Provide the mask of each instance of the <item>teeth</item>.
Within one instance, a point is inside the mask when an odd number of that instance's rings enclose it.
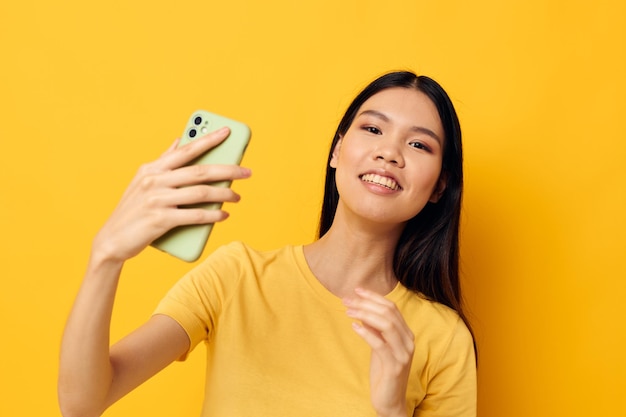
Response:
[[[397,190],[400,188],[397,182],[390,178],[381,176],[376,174],[364,174],[361,178],[363,181],[374,184],[383,186],[392,190]]]

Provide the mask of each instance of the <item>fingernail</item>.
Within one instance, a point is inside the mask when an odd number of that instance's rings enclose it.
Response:
[[[348,298],[343,298],[342,301],[345,306],[348,306],[352,304],[352,299]]]

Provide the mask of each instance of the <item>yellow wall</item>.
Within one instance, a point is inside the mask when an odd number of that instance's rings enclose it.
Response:
[[[180,132],[188,113],[199,106],[246,121],[253,128],[253,140],[244,162],[254,170],[254,179],[234,185],[244,198],[238,206],[229,206],[232,220],[217,227],[208,249],[237,238],[261,249],[306,242],[314,236],[326,150],[339,117],[353,95],[372,78],[387,70],[410,68],[440,80],[455,101],[464,126],[467,181],[462,242],[464,280],[480,348],[479,413],[482,417],[625,416],[626,338],[626,249],[626,104],[626,5],[622,0],[574,1],[415,1],[328,0],[127,2],[37,1],[1,3],[0,9],[0,251],[2,262],[0,301],[0,416],[56,416],[56,366],[61,331],[84,268],[91,239],[112,208],[139,164],[158,156]],[[186,364],[176,364],[111,409],[107,415],[194,416],[200,408],[203,355],[200,348]],[[114,317],[113,338],[120,337],[146,319],[162,294],[189,266],[150,249],[127,265]]]

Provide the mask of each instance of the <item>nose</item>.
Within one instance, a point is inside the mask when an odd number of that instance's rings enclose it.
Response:
[[[399,150],[399,145],[396,141],[387,139],[389,140],[383,140],[379,142],[379,146],[376,147],[374,155],[376,160],[382,160],[386,162],[397,166],[401,168],[404,167],[405,162],[400,149]]]

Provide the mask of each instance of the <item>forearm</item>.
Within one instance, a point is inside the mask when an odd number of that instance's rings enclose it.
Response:
[[[182,205],[191,205],[210,202],[236,202],[240,197],[229,188],[211,187],[210,183],[250,177],[250,170],[234,165],[205,165],[187,166],[190,162],[222,142],[229,134],[229,129],[221,129],[181,147],[176,142],[158,159],[141,167],[125,192],[113,213],[95,238],[87,271],[66,326],[61,348],[59,380],[59,402],[65,416],[99,416],[106,407],[182,354],[188,346],[187,334],[172,320],[152,320],[148,327],[131,338],[131,342],[122,345],[126,350],[110,349],[109,333],[112,310],[120,273],[124,262],[140,253],[149,244],[169,230],[181,225],[214,223],[226,219],[226,213],[220,210],[190,209],[176,209]],[[143,355],[141,365],[137,366],[134,355]],[[155,350],[154,343],[161,343]]]
[[[107,405],[107,399],[113,376],[113,371],[109,355],[109,339],[111,316],[120,273],[123,263],[118,261],[110,261],[92,253],[84,279],[67,322],[61,346],[59,381],[59,402],[64,416],[82,415],[80,416],[100,415]]]

